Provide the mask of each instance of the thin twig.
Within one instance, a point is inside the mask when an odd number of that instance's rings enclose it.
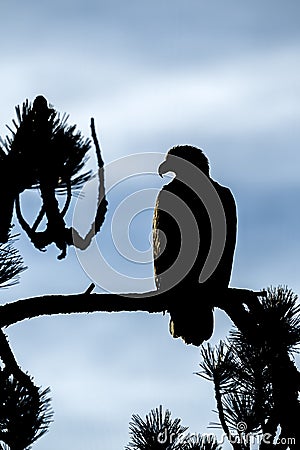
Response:
[[[89,287],[88,287],[84,293],[85,294],[89,294],[94,290],[95,286],[94,282],[93,284],[92,282]]]
[[[95,147],[98,165],[98,168],[102,168],[104,165],[103,158],[102,160],[101,150],[98,139],[96,134],[95,127],[95,123],[94,118],[91,118],[91,122],[90,126],[91,128],[91,132],[93,140]]]
[[[21,211],[20,200],[19,196],[18,194],[15,200],[15,205],[17,218],[21,226],[31,240],[33,240],[32,239],[34,235],[34,231],[26,221],[23,216]],[[43,214],[44,216],[44,212],[43,210]]]
[[[81,237],[76,229],[72,227],[66,230],[66,241],[69,245],[73,245],[80,250],[84,250],[88,248],[91,242],[94,237],[100,230],[104,222],[108,204],[106,198],[105,186],[104,171],[104,163],[101,154],[101,150],[95,129],[95,123],[93,118],[91,118],[91,132],[96,152],[98,167],[99,191],[98,189],[97,209],[95,219],[85,237]]]

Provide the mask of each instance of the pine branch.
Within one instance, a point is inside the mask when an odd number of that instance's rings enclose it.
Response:
[[[222,402],[222,397],[220,384],[218,379],[214,379],[215,398],[218,410],[219,419],[224,432],[229,440],[232,444],[234,450],[241,450],[241,445],[234,438],[231,433],[226,421],[226,418]]]
[[[0,287],[3,288],[11,286],[17,283],[20,273],[24,271],[27,267],[23,266],[23,261],[17,250],[13,246],[15,240],[9,237],[9,241],[4,245],[0,244]]]

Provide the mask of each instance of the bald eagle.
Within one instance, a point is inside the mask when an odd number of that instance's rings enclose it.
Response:
[[[209,175],[209,162],[202,150],[193,146],[184,145],[171,148],[168,152],[165,160],[159,167],[158,171],[161,176],[170,171],[175,173],[175,178],[158,193],[153,220],[153,244],[155,281],[158,290],[172,295],[172,306],[169,311],[170,315],[170,331],[173,337],[181,337],[186,343],[198,346],[211,337],[214,326],[213,309],[216,296],[228,287],[230,281],[236,240],[237,218],[235,200],[230,190],[214,181]]]

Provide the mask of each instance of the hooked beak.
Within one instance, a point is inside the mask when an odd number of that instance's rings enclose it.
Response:
[[[163,177],[164,174],[170,170],[167,167],[167,161],[165,161],[161,164],[160,165],[158,169],[158,173],[160,177]]]

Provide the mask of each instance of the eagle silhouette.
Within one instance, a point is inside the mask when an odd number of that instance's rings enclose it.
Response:
[[[173,337],[181,337],[186,343],[198,346],[211,337],[214,326],[213,308],[217,296],[229,286],[236,242],[237,224],[237,217],[235,200],[229,188],[222,186],[210,177],[209,170],[209,161],[201,149],[188,145],[182,145],[171,148],[168,152],[165,160],[159,167],[158,172],[161,176],[170,171],[175,173],[174,179],[162,188],[158,195],[155,208],[153,222],[153,244],[155,281],[158,290],[171,295],[170,320],[170,331]],[[212,243],[213,233],[217,233],[219,225],[212,217],[217,202],[223,214],[223,219],[224,237],[221,251],[206,280],[201,283],[201,274],[212,250]]]

